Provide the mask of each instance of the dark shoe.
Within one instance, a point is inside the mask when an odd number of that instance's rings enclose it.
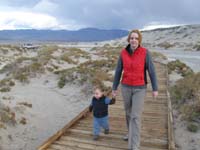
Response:
[[[97,141],[99,139],[99,135],[94,135],[93,138],[93,140]]]
[[[125,135],[123,138],[124,141],[128,141],[128,135]]]
[[[105,129],[104,132],[104,134],[109,134],[109,129]]]

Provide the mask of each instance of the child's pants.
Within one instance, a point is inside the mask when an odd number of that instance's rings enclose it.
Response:
[[[95,135],[99,135],[101,130],[101,127],[105,129],[109,129],[109,121],[108,116],[104,116],[106,117],[98,118],[94,117],[93,122],[93,134]]]

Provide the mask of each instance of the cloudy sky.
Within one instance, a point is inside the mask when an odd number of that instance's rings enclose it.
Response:
[[[141,29],[148,26],[161,25],[193,24],[200,24],[200,0],[0,0],[0,30],[9,29],[61,29],[74,30],[87,27],[95,27],[105,29],[128,29],[137,28]]]

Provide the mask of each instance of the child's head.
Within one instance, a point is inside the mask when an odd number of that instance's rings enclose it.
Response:
[[[95,87],[94,90],[94,97],[97,99],[101,98],[104,94],[104,92],[103,88],[99,87]]]

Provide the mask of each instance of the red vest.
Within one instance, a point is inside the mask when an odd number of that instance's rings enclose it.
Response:
[[[121,56],[123,64],[123,72],[122,83],[127,85],[134,86],[140,86],[145,85],[144,72],[146,56],[146,49],[142,47],[138,47],[133,53],[131,56],[126,49],[123,49],[121,53]]]

